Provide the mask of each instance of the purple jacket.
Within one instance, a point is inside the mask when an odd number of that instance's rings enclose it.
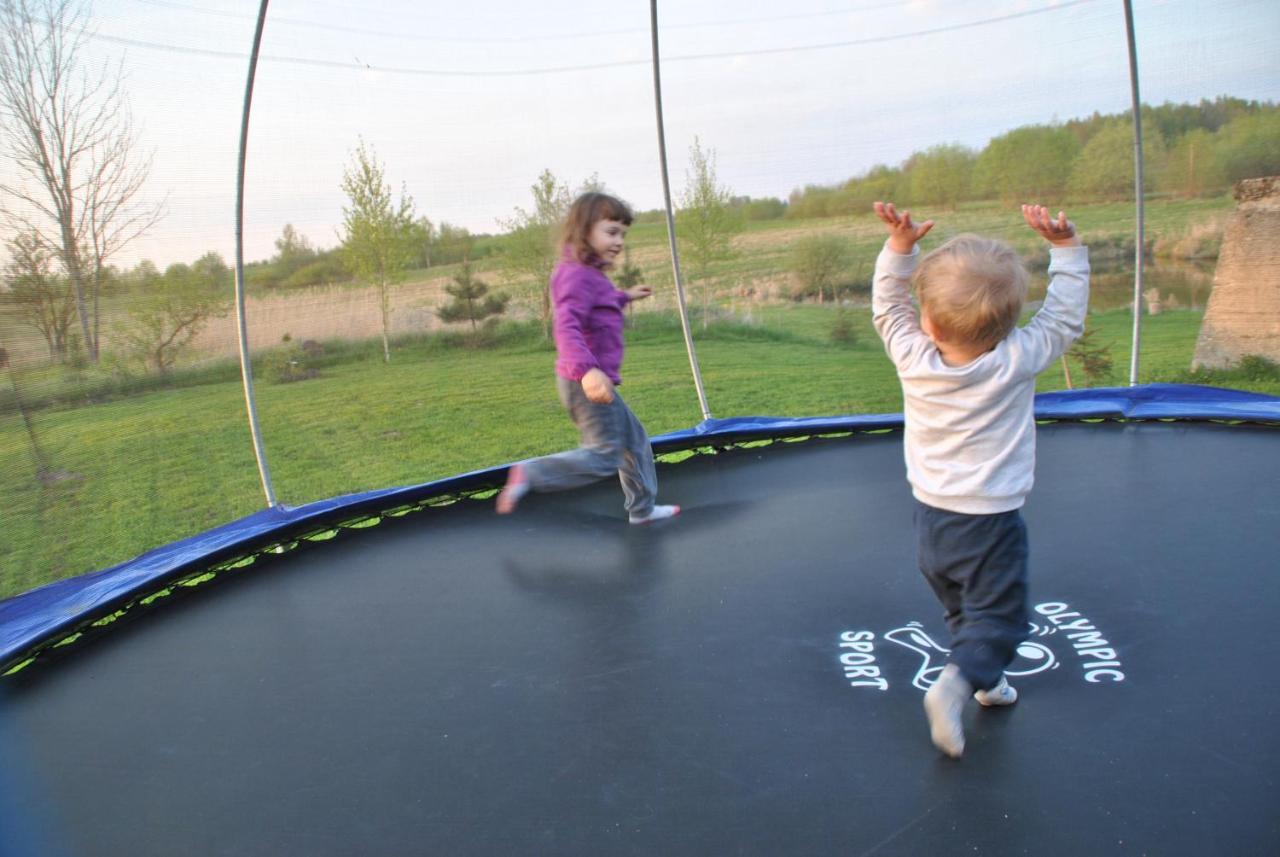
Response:
[[[554,318],[554,337],[557,349],[556,374],[566,379],[578,381],[592,368],[599,368],[616,384],[622,383],[619,372],[623,357],[623,307],[630,301],[625,292],[616,288],[599,267],[579,262],[566,253],[557,265],[550,279],[550,292]]]

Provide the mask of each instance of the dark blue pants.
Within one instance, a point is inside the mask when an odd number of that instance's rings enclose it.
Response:
[[[941,603],[951,638],[951,660],[975,689],[990,689],[999,683],[1004,669],[1014,659],[1018,645],[1028,637],[1027,578],[1028,543],[1025,524],[1018,510],[990,515],[970,515],[946,511],[917,502],[914,518],[919,567]]]

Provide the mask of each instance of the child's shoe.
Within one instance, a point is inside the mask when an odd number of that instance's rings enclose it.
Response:
[[[1006,706],[1014,704],[1018,697],[1017,691],[1007,682],[1007,678],[1002,674],[999,684],[988,690],[979,690],[975,692],[974,697],[983,707]]]
[[[973,692],[973,688],[960,672],[956,664],[948,664],[924,696],[924,706],[930,726],[931,738],[936,747],[952,758],[960,758],[964,749],[964,737],[961,717],[965,702]]]
[[[496,502],[496,511],[500,514],[508,514],[514,511],[522,497],[529,491],[530,486],[523,465],[515,464],[509,470],[506,484],[497,497]]]
[[[647,515],[637,515],[633,514],[629,516],[629,522],[634,525],[639,525],[648,523],[673,517],[679,514],[681,508],[677,505],[655,505]]]

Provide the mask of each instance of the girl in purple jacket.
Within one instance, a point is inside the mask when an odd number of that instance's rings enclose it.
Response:
[[[550,279],[557,358],[555,366],[558,395],[581,434],[580,448],[512,465],[496,503],[498,513],[510,514],[529,490],[544,492],[571,489],[618,473],[630,524],[644,524],[679,514],[678,505],[656,505],[657,482],[651,445],[643,426],[616,391],[623,354],[623,309],[628,302],[650,296],[653,290],[645,284],[618,290],[604,273],[620,257],[633,216],[627,204],[607,194],[592,192],[581,195],[571,206],[562,231],[562,255]]]

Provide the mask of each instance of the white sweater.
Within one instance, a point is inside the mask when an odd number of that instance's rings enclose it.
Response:
[[[947,366],[931,339],[922,330],[910,297],[910,280],[919,256],[918,248],[907,257],[885,247],[876,261],[872,303],[874,324],[897,370],[903,388],[907,476],[916,498],[929,506],[966,514],[992,514],[1021,508],[1034,483],[1035,427],[1033,408],[1035,377],[1082,335],[1087,306],[1089,268],[1087,247],[1051,247],[1049,268],[1050,284],[1042,307],[1025,327],[1016,328],[997,346],[963,367]]]

